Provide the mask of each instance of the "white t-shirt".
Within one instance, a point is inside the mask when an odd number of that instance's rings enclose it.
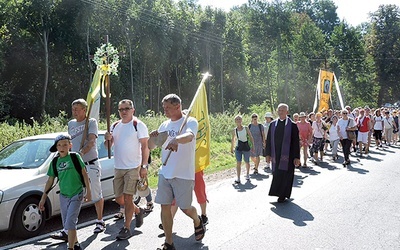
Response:
[[[263,124],[264,130],[265,139],[267,139],[267,137],[269,129],[271,123],[266,122]]]
[[[335,126],[333,123],[332,123],[329,130],[329,139],[330,141],[334,141],[340,139],[337,129],[338,128],[338,124],[337,122]]]
[[[120,122],[113,128],[112,133],[114,141],[114,164],[116,169],[131,169],[136,168],[142,164],[142,156],[141,145],[139,139],[145,138],[149,138],[148,129],[146,125],[141,121],[137,119],[137,131],[136,131],[132,120],[127,123]]]
[[[189,117],[186,124],[183,128],[181,134],[188,132],[192,133],[195,136],[191,142],[184,144],[179,144],[177,152],[172,152],[169,150],[164,149],[172,139],[179,135],[179,130],[185,118],[183,117],[176,121],[171,121],[170,119],[162,123],[158,129],[159,133],[166,131],[168,132],[168,137],[166,141],[162,146],[161,157],[162,155],[162,163],[164,163],[169,153],[171,153],[166,165],[162,165],[160,169],[159,174],[163,175],[167,179],[179,178],[181,179],[194,180],[195,176],[195,159],[196,141],[196,137],[198,129],[198,123],[196,119],[192,117]]]
[[[374,119],[375,123],[374,126],[374,130],[381,130],[383,129],[382,125],[383,117],[381,116],[375,116]]]
[[[384,128],[387,129],[394,128],[392,127],[393,125],[394,120],[392,116],[386,117],[387,116],[383,117],[384,123]]]
[[[341,119],[339,119],[338,124],[340,131],[339,138],[341,135],[342,139],[348,139],[346,129],[348,127],[352,127],[356,126],[355,120],[349,117],[348,118],[347,120]],[[349,121],[350,119],[350,123]]]
[[[317,138],[323,138],[324,136],[324,131],[322,127],[323,127],[323,122],[318,123],[315,121],[313,121],[312,126],[313,132],[313,136]]]

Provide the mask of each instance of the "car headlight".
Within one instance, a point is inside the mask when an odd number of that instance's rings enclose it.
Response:
[[[4,192],[0,190],[0,204],[2,201]]]

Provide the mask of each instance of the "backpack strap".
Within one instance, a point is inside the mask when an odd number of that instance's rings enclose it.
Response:
[[[56,179],[57,177],[57,182],[51,187],[48,189],[50,190],[44,191],[46,194],[47,196],[48,194],[57,184],[59,180],[58,176],[58,172],[56,167],[57,161],[59,157],[59,155],[56,156],[52,159],[51,166],[53,169],[53,174],[54,172]]]
[[[53,169],[53,171],[55,175],[55,177],[59,178],[58,177],[58,173],[56,165],[59,157],[59,155],[58,155],[54,157],[51,164]]]
[[[86,187],[83,176],[82,172],[82,168],[77,156],[77,154],[73,152],[70,152],[70,155],[74,166],[76,170],[80,176],[81,182],[84,188],[85,187]]]

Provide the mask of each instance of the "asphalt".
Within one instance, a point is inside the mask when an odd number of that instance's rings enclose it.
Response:
[[[192,221],[181,212],[177,213],[174,222],[174,240],[176,249],[347,249],[400,249],[400,160],[399,147],[387,147],[382,150],[373,149],[369,158],[351,157],[352,163],[349,167],[345,168],[340,164],[341,158],[335,164],[327,159],[318,166],[308,163],[313,168],[296,170],[291,201],[277,204],[276,197],[267,196],[272,177],[269,172],[262,171],[257,175],[251,175],[251,180],[240,185],[233,185],[234,177],[221,180],[207,187],[209,201],[208,208],[209,223],[205,237],[200,243],[195,241]],[[155,249],[163,243],[162,231],[158,227],[160,220],[160,208],[156,205],[153,212],[145,217],[143,227],[132,229],[134,235],[128,240],[117,241],[115,237],[123,225],[123,221],[115,221],[110,215],[106,220],[107,228],[104,233],[93,234],[93,221],[79,226],[78,234],[81,244],[85,249]],[[67,249],[66,243],[53,240],[46,235],[6,246],[6,249]],[[194,205],[199,208],[194,198]]]

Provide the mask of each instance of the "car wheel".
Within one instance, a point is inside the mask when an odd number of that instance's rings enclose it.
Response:
[[[39,201],[37,198],[30,197],[22,201],[17,208],[14,217],[13,231],[15,235],[21,238],[29,238],[37,235],[41,232],[44,227],[45,223],[45,219],[44,212],[41,212],[38,205]]]

